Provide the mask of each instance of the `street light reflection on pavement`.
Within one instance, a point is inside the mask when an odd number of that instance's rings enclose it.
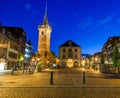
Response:
[[[85,72],[87,70],[84,68],[82,68],[82,71]]]

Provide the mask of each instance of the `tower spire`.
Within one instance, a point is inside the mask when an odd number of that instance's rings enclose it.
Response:
[[[46,1],[45,11],[43,23],[44,25],[48,24],[48,20],[47,11],[47,3]]]

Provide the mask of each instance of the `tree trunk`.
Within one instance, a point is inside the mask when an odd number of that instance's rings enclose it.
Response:
[[[118,71],[118,67],[115,67],[115,73],[116,73],[120,72]]]

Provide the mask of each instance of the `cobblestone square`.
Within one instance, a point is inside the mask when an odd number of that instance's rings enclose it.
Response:
[[[82,84],[82,71],[84,71],[80,68],[76,68],[78,69],[72,68],[74,69],[62,69],[48,70],[38,73],[39,72],[32,73],[34,74],[24,73],[24,74],[20,71],[14,72],[13,76],[12,74],[11,76],[11,72],[8,72],[0,73],[0,89],[1,95],[0,93],[0,98],[119,98],[120,94],[120,84],[119,75],[117,74],[112,74],[102,73],[91,70],[86,70],[86,78],[85,85]],[[53,71],[53,85],[50,85],[50,71]]]

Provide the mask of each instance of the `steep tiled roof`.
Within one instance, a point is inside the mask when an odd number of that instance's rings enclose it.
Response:
[[[1,27],[8,31],[12,33],[14,37],[15,36],[17,38],[19,38],[23,35],[23,31],[25,34],[25,30],[24,32],[23,28],[19,27],[11,27],[3,26]]]
[[[109,37],[105,44],[104,45],[102,49],[107,48],[107,45],[110,44],[113,46],[114,46],[116,40],[117,41],[118,41],[120,37],[120,36],[112,36],[114,37]]]
[[[78,45],[74,42],[72,40],[68,40],[68,41],[61,45],[59,46],[62,47],[81,47]]]

